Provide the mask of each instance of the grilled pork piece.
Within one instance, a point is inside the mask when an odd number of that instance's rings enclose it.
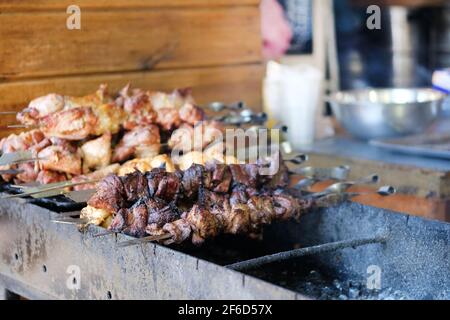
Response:
[[[94,109],[103,104],[105,104],[111,101],[107,93],[107,86],[103,83],[95,93],[85,96],[80,97],[64,96],[58,94],[52,93],[35,99],[30,102],[27,108],[17,114],[17,119],[20,123],[28,125],[35,125],[39,124],[41,119],[53,113],[74,108],[87,107]]]
[[[102,136],[98,138],[85,142],[80,148],[82,154],[83,162],[83,172],[86,173],[91,169],[98,169],[103,168],[109,165],[111,160],[111,133],[107,133]]]
[[[179,219],[172,222],[165,224],[161,230],[161,234],[169,233],[172,236],[168,240],[164,240],[163,243],[167,245],[174,243],[178,244],[183,242],[188,239],[191,235],[192,230],[190,225],[185,219]],[[153,235],[150,231],[148,234]]]
[[[51,170],[59,172],[67,173],[73,175],[81,175],[81,164],[82,166],[81,156],[79,152],[73,153],[71,150],[60,145],[52,145],[45,148],[38,153],[38,158],[43,160],[39,160],[39,168],[42,170]]]
[[[128,235],[136,237],[143,237],[145,234],[145,229],[147,225],[148,217],[148,213],[146,205],[144,200],[140,199],[129,209],[124,212],[126,212],[125,216],[126,226],[124,227],[122,232]]]
[[[126,120],[128,115],[121,107],[113,103],[104,103],[106,104],[101,104],[92,109],[93,112],[97,119],[97,123],[92,133],[90,134],[97,136],[102,135],[108,133],[115,134],[119,132],[123,124]]]
[[[197,245],[202,244],[207,238],[211,238],[216,237],[219,233],[222,227],[222,223],[218,216],[214,214],[202,206],[195,204],[192,208],[184,217],[187,223],[191,226],[192,232],[192,242]]]
[[[206,169],[212,173],[211,178],[211,184],[212,182],[211,190],[215,192],[222,193],[228,193],[230,189],[231,185],[232,179],[233,178],[231,173],[230,166],[223,164],[211,163],[211,162],[206,165]]]
[[[160,198],[164,200],[171,201],[179,194],[181,190],[182,184],[179,171],[175,173],[170,173],[161,168],[157,168],[150,170],[146,175],[148,186],[149,195],[152,197],[156,197]]]
[[[66,175],[62,173],[48,170],[41,170],[37,175],[37,176],[34,181],[38,182],[41,184],[46,184],[60,182],[66,181],[67,179]],[[26,181],[19,177],[19,175],[18,174],[18,178],[25,182],[27,182]]]
[[[52,113],[60,111],[64,108],[64,97],[54,93],[50,94],[36,98],[29,103],[28,107],[23,110],[17,114],[17,120],[21,123],[27,125],[37,125],[40,119]]]
[[[126,162],[122,165],[118,171],[118,176],[124,176],[133,172],[138,171],[143,172],[141,173],[147,172],[154,168],[162,168],[166,170],[164,171],[171,172],[175,172],[176,170],[174,165],[170,157],[166,154],[162,154],[156,156],[152,158],[138,158],[130,160]]]
[[[201,189],[198,201],[212,213],[221,224],[224,233],[235,234],[247,232],[249,223],[249,217],[248,210],[244,210],[242,205],[231,205],[229,195],[225,194],[219,194],[205,189]]]
[[[167,202],[161,199],[157,198],[149,198],[145,200],[148,211],[148,225],[152,225],[151,229],[154,225],[158,228],[162,228],[165,224],[173,221],[180,218],[180,213],[174,202],[167,203]]]
[[[73,178],[72,177],[72,182],[76,183],[102,179],[106,177],[111,174],[116,174],[121,166],[118,164],[113,164],[103,168],[99,169],[93,172],[83,175],[77,176]],[[74,190],[85,190],[94,189],[96,185],[96,181],[92,183],[88,183],[74,186]]]
[[[129,159],[134,155],[140,158],[146,158],[153,157],[159,154],[160,144],[159,128],[154,125],[149,125],[147,126],[137,127],[125,134],[113,152],[112,162],[121,162]]]
[[[183,151],[202,151],[207,146],[216,141],[223,141],[225,129],[222,123],[215,121],[202,121],[195,123],[197,124],[193,127],[186,124],[181,125],[178,129],[173,132],[168,142],[169,148]]]
[[[177,171],[169,155],[165,154],[161,154],[152,158],[150,162],[151,168],[162,168],[164,169],[168,172],[173,172]]]
[[[246,164],[242,165],[232,164],[229,166],[231,173],[234,185],[239,185],[239,184],[254,188],[256,188],[258,182],[259,174],[258,166],[255,164]]]
[[[128,209],[124,208],[122,209],[121,209],[115,214],[113,219],[109,227],[108,226],[108,230],[118,233],[123,231],[123,230],[126,226],[127,217]]]
[[[80,214],[80,218],[85,219],[87,219],[91,224],[98,225],[103,225],[101,224],[108,220],[111,215],[111,212],[107,210],[90,206],[88,204],[88,206],[82,209]]]
[[[189,199],[197,195],[199,190],[201,186],[210,186],[211,182],[211,173],[206,170],[204,166],[196,164],[193,164],[190,168],[183,172],[182,173],[182,180],[181,182],[185,197]]]
[[[123,177],[121,177],[122,183],[124,187],[126,198],[127,201],[133,203],[140,199],[149,197],[149,193],[146,176],[139,171],[136,171]]]
[[[108,93],[108,89],[106,84],[101,84],[95,93],[89,94],[85,96],[78,97],[74,96],[64,96],[64,109],[70,109],[83,107],[87,107],[93,109],[95,109],[102,105],[107,104],[112,102],[112,100]]]
[[[98,119],[93,112],[91,108],[85,107],[80,107],[78,108],[63,110],[49,114],[41,119],[41,131],[48,137],[56,137],[69,140],[81,140],[87,138],[89,135],[94,133],[98,124]]]
[[[179,113],[180,120],[187,123],[192,126],[196,125],[199,121],[203,121],[205,116],[204,111],[200,108],[191,103],[187,102],[180,108]]]
[[[44,134],[38,130],[31,130],[31,131],[20,133],[19,135],[13,134],[0,140],[0,147],[1,153],[7,153],[21,151],[30,151],[34,157],[37,157],[37,153],[44,148],[51,144],[49,140],[45,138]],[[16,182],[32,182],[37,178],[38,171],[33,161],[28,163],[23,163],[16,165],[10,165],[0,166],[0,170],[18,169],[23,171],[17,176],[6,174],[2,175],[3,180],[10,181],[15,177]]]
[[[161,108],[156,111],[157,115],[156,122],[163,130],[170,131],[180,126],[182,122],[179,114],[179,110],[174,108]]]
[[[21,163],[17,165],[17,170],[20,170],[20,173],[19,173],[15,176],[14,181],[17,183],[27,183],[36,181],[36,180],[38,176],[39,172],[33,162],[29,162],[25,163]]]
[[[171,108],[180,109],[185,103],[189,103],[193,104],[194,102],[193,98],[189,89],[175,89],[172,93],[154,92],[149,92],[148,94],[153,107],[156,111],[164,108]]]
[[[121,90],[120,95],[116,103],[123,106],[123,108],[128,115],[128,117],[125,121],[123,125],[126,130],[132,130],[138,126],[153,124],[156,122],[157,115],[153,108],[148,92],[138,89],[130,90],[130,86],[128,85]]]
[[[19,151],[24,151],[28,150],[34,146],[38,145],[41,141],[45,140],[45,135],[39,130],[30,130],[32,131],[24,132],[20,133],[19,135],[13,134],[0,140],[0,149],[2,153],[7,153]]]
[[[152,163],[152,158],[136,158],[126,162],[122,165],[120,167],[117,174],[120,176],[124,176],[128,174],[130,174],[136,171],[139,171],[143,173],[149,171],[153,168]]]

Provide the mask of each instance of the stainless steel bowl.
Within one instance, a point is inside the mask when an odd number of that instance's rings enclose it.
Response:
[[[446,96],[442,93],[436,90],[428,88],[417,88],[413,89],[399,88],[394,88],[390,89],[367,89],[336,92],[327,98],[337,119],[346,130],[352,135],[358,138],[365,139],[369,139],[400,136],[410,134],[421,133],[429,127],[438,116],[440,112],[442,103]]]

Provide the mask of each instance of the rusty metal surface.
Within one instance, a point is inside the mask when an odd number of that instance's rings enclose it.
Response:
[[[46,209],[29,204],[20,199],[0,200],[0,285],[23,295],[28,298],[39,299],[53,298],[58,299],[301,299],[306,297],[294,292],[255,278],[159,245],[149,243],[127,248],[117,248],[116,243],[130,238],[123,235],[113,235],[97,238],[91,237],[103,229],[91,226],[85,233],[81,233],[72,225],[56,224],[49,221],[58,215]],[[72,274],[68,273],[71,269],[80,271],[78,281],[75,285]]]

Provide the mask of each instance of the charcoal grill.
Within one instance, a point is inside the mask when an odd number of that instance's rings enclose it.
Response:
[[[450,299],[450,258],[450,224],[410,216],[349,202],[335,207],[322,209],[306,214],[299,223],[293,222],[276,223],[264,229],[264,241],[250,240],[244,237],[222,236],[199,247],[188,245],[166,247],[150,242],[118,249],[117,243],[131,238],[122,234],[93,238],[104,229],[91,225],[83,234],[72,225],[51,223],[51,219],[58,217],[58,213],[28,202],[24,199],[0,200],[0,284],[4,298],[11,297],[11,292],[27,298],[38,299],[264,299]],[[230,264],[279,252],[342,241],[375,238],[374,243],[361,243],[353,248],[348,246],[320,250],[313,254],[236,271],[230,268]]]

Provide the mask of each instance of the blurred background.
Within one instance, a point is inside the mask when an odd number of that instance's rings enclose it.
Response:
[[[264,37],[265,23],[264,2],[273,2],[273,6],[279,4],[283,11],[283,18],[290,28],[290,35],[279,26],[279,38],[289,39],[287,48],[284,43],[278,45],[285,51],[277,55],[276,49],[264,55],[269,60],[275,60],[284,65],[295,67],[301,65],[314,66],[322,76],[322,89],[324,94],[335,91],[368,88],[409,88],[432,87],[433,72],[450,66],[450,3],[446,1],[359,1],[352,0],[332,1],[290,0],[262,0],[262,28]],[[322,138],[340,130],[339,124],[325,123],[321,117],[333,115],[330,105],[323,102],[319,94],[318,100],[319,110],[315,109],[319,114],[316,118],[315,138]],[[266,107],[280,120],[285,119],[280,114],[287,113],[287,109],[282,107],[283,92],[274,92],[273,85],[267,85],[265,89]],[[367,21],[373,15],[367,11],[372,4],[379,7],[379,28],[371,29],[367,27]],[[279,69],[269,63],[267,74],[268,81],[281,77]],[[269,22],[273,30],[278,24],[282,25],[283,21]],[[277,10],[271,9],[270,15],[277,15]],[[306,144],[312,143],[312,138],[302,141]],[[283,91],[286,85],[282,85],[277,91]]]
[[[289,129],[286,137],[294,148],[308,153],[313,162],[322,166],[331,166],[352,163],[352,170],[364,172],[371,171],[380,173],[384,182],[394,184],[403,195],[392,197],[393,201],[369,202],[370,204],[410,213],[430,216],[448,220],[450,216],[449,194],[444,190],[450,182],[445,178],[438,188],[434,183],[422,184],[435,174],[446,178],[450,169],[450,112],[448,95],[450,87],[450,1],[393,0],[376,1],[352,0],[263,0],[261,5],[263,52],[267,65],[263,88],[264,107],[274,121],[286,124]]]

